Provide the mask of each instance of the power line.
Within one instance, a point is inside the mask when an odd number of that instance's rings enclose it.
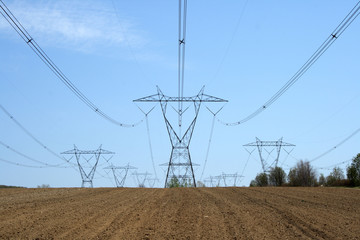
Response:
[[[178,53],[178,96],[180,99],[183,98],[184,88],[184,83],[185,61],[185,54],[186,32],[187,10],[187,0],[179,0],[179,13],[178,32],[179,38]],[[181,134],[182,119],[183,109],[183,102],[178,102],[178,123],[180,131],[180,136]]]
[[[123,35],[125,41],[133,58],[139,69],[146,79],[148,77],[145,73],[137,58],[133,48],[132,47],[128,37],[126,36],[125,32],[121,19],[118,8],[116,5],[114,0],[112,0],[112,7],[114,8],[116,17],[117,17],[120,29]]]
[[[211,84],[212,81],[216,79],[223,64],[229,52],[229,51],[234,39],[239,27],[244,15],[246,8],[248,4],[249,0],[246,0],[245,4],[244,4],[242,9],[235,27],[235,29],[228,44],[224,54],[222,57],[220,62],[213,77],[209,83],[208,85]]]
[[[76,87],[52,60],[47,55],[32,37],[17,19],[7,7],[2,0],[0,0],[0,13],[13,28],[27,44],[44,63],[77,97],[91,109],[99,115],[110,122],[116,125],[123,127],[134,127],[140,124],[143,120],[143,119],[136,123],[132,124],[128,124],[122,123],[112,118],[100,109]]]
[[[301,133],[292,138],[291,139],[291,140],[299,138],[301,136],[305,135],[310,132],[312,132],[321,126],[323,126],[326,122],[330,120],[343,111],[346,107],[351,106],[349,105],[360,97],[358,93],[356,93],[356,95],[349,100],[349,101],[342,105],[338,108],[332,114],[327,116],[319,121],[319,122],[312,127],[305,131],[301,131]]]
[[[14,162],[0,158],[0,161],[13,165],[24,167],[33,168],[48,168],[48,166],[36,166],[24,164],[16,162]]]
[[[156,169],[155,167],[155,163],[153,155],[152,143],[151,140],[149,127],[148,116],[153,110],[156,106],[156,104],[154,107],[150,109],[147,113],[143,111],[140,107],[138,107],[141,112],[145,115],[146,124],[148,140],[149,145],[150,155],[154,172],[156,180],[158,178],[157,175]]]
[[[69,167],[60,166],[64,164],[64,163],[54,165],[50,164],[40,161],[28,156],[29,155],[24,154],[21,152],[13,148],[1,141],[0,140],[0,145],[1,145],[9,150],[10,150],[15,153],[29,160],[37,163],[42,164],[48,167],[54,167],[63,168],[67,168]]]
[[[209,139],[208,144],[206,155],[202,172],[200,179],[201,181],[203,177],[203,176],[206,166],[208,159],[210,149],[213,133],[215,122],[216,115],[222,110],[224,106],[222,107],[216,112],[211,111],[207,106],[206,107],[208,110],[213,116],[212,124],[211,128],[210,135]]]
[[[350,25],[356,18],[360,13],[360,0],[355,6],[329,36],[317,50],[313,54],[291,78],[287,81],[285,85],[281,88],[266,102],[259,108],[251,114],[244,118],[236,122],[231,123],[227,123],[219,119],[218,121],[225,125],[230,126],[236,126],[244,123],[250,120],[265,110],[270,106],[284,94],[290,87],[294,85],[296,81],[300,79],[307,71],[326,51],[341,35]]]
[[[68,161],[59,155],[54,151],[52,150],[44,144],[29,131],[19,122],[15,119],[13,115],[11,114],[0,104],[0,108],[15,124],[24,132],[32,139],[43,148],[54,156],[64,161],[68,162]]]
[[[343,161],[326,167],[315,167],[318,169],[326,170],[330,170],[337,166],[347,163],[353,160],[354,159],[350,159],[350,160]]]
[[[245,149],[249,154],[249,155],[243,169],[241,173],[241,175],[242,177],[247,166],[252,153],[256,150],[254,148],[251,152],[249,151],[245,148]]]
[[[315,161],[319,159],[336,149],[349,140],[353,137],[358,133],[360,132],[360,128],[359,128],[356,130],[347,137],[340,142],[336,145],[323,153],[309,161],[310,162],[311,162]]]

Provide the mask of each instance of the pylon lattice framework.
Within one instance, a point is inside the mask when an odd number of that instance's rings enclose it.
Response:
[[[221,175],[223,179],[224,183],[224,185],[225,187],[232,186],[234,187],[237,186],[239,180],[240,181],[242,177],[243,179],[243,176],[237,173],[232,174],[228,174],[222,173],[222,175]],[[229,179],[230,181],[228,182],[227,180]],[[231,185],[229,184],[227,183],[231,183]]]
[[[150,188],[153,188],[155,186],[156,182],[160,181],[159,180],[158,178],[147,178],[147,183],[148,183]]]
[[[63,154],[68,154],[75,155],[79,169],[82,180],[82,184],[81,187],[85,187],[87,185],[92,188],[93,186],[93,180],[97,165],[99,161],[100,156],[104,154],[114,154],[114,152],[112,152],[102,149],[101,146],[96,150],[79,150],[74,144],[74,149],[60,153]],[[88,174],[85,170],[83,165],[80,160],[82,155],[90,155],[95,156],[95,161]],[[91,158],[87,161],[88,163]]]
[[[134,100],[134,102],[158,102],[160,103],[163,115],[167,129],[172,147],[165,183],[165,187],[169,187],[170,182],[174,179],[178,179],[181,184],[190,183],[196,188],[196,183],[193,168],[193,164],[190,155],[189,147],[196,122],[200,108],[202,102],[227,102],[227,100],[204,94],[204,86],[196,96],[190,97],[171,97],[164,95],[157,86],[157,92],[159,93],[153,95]],[[174,102],[178,103],[191,102],[194,104],[195,112],[194,117],[184,134],[177,134],[172,125],[169,121],[166,114],[167,108],[169,102]]]
[[[114,166],[112,163],[110,166],[103,168],[106,169],[111,169],[113,174],[116,185],[119,189],[119,187],[124,187],[125,181],[127,177],[129,169],[136,169],[138,168],[129,165],[129,164],[125,166]],[[122,174],[117,171],[119,170],[123,170]]]
[[[205,182],[207,183],[209,187],[218,187],[222,186],[227,187],[233,187],[237,186],[239,182],[244,176],[241,175],[237,173],[231,174],[222,173],[221,175],[215,176],[211,176],[204,181]],[[224,185],[221,185],[221,181],[223,181]]]
[[[290,143],[283,142],[282,139],[284,138],[281,138],[277,141],[262,141],[258,138],[256,136],[256,142],[251,143],[243,145],[245,147],[257,147],[262,166],[263,172],[267,172],[269,171],[271,167],[277,167],[279,158],[280,156],[281,149],[284,147],[295,147],[295,145]],[[264,148],[268,153],[270,155],[272,151],[270,152],[266,150],[266,147],[275,147],[277,151],[277,153],[274,161],[269,165],[266,159],[264,159],[263,152]]]
[[[132,174],[136,176],[137,184],[138,182],[138,187],[145,187],[145,183],[147,180],[149,175],[150,177],[152,174],[148,172],[142,173],[135,172]],[[140,176],[142,176],[142,180],[141,178]]]

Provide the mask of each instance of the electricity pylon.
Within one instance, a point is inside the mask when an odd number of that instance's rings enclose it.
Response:
[[[214,176],[210,177],[212,181],[213,179],[214,181],[215,182],[216,182],[215,187],[220,187],[221,185],[221,180],[223,179],[222,175],[217,175],[219,176]],[[215,181],[217,180],[217,182]]]
[[[253,147],[257,147],[262,166],[263,172],[267,172],[273,167],[277,167],[278,162],[280,155],[281,149],[285,147],[295,147],[295,145],[293,144],[287,143],[282,141],[283,138],[281,138],[277,141],[262,141],[258,138],[256,136],[256,142],[250,143],[242,146],[246,147],[250,147],[249,146]],[[268,158],[269,157],[274,149],[275,147],[277,152],[277,153],[274,161],[269,165],[267,159],[264,159],[263,152],[264,149],[268,154]],[[270,151],[267,150],[266,147],[272,147],[272,150]]]
[[[231,186],[236,187],[237,185],[237,181],[241,179],[242,177],[243,179],[243,176],[238,174],[238,173],[231,174],[227,174],[223,173],[221,176],[223,177],[224,185],[226,187]],[[228,182],[227,179],[230,179],[230,181],[229,182],[233,184],[229,185],[228,186]],[[232,178],[233,181],[231,181]]]
[[[61,153],[62,154],[74,154],[76,158],[79,169],[80,174],[82,179],[82,183],[81,187],[85,187],[86,185],[92,188],[93,186],[93,180],[97,165],[99,161],[100,156],[104,154],[114,154],[114,152],[112,152],[102,149],[101,146],[96,150],[79,150],[74,144],[74,149]],[[82,155],[93,155],[88,159],[84,158],[89,166],[91,170],[87,173],[84,169],[85,168],[84,164],[85,163],[80,161]],[[92,164],[89,163],[90,161],[95,155],[95,162]]]
[[[159,180],[158,178],[147,178],[147,182],[148,182],[150,188],[153,188],[155,186],[156,182],[160,181]]]
[[[147,172],[143,173],[140,173],[136,172],[132,174],[135,175],[137,180],[138,186],[139,187],[143,187],[144,189],[145,185],[146,180],[147,182],[147,177],[153,174]],[[143,176],[142,180],[141,178],[140,180],[140,176]]]
[[[194,174],[193,165],[190,155],[189,147],[192,136],[198,115],[200,108],[202,102],[227,102],[227,100],[204,94],[204,86],[196,96],[190,97],[170,97],[163,94],[159,87],[157,87],[157,94],[134,100],[134,102],[159,102],[160,104],[172,147],[165,183],[165,187],[169,187],[170,183],[174,180],[178,181],[180,185],[184,186],[190,183],[190,186],[196,187],[196,183]],[[195,111],[193,119],[183,135],[181,132],[181,127],[179,122],[180,129],[177,133],[167,117],[167,107],[169,102],[181,103],[182,104],[186,102],[193,103]],[[185,111],[177,112],[181,116]]]
[[[131,166],[128,164],[125,166],[114,166],[112,163],[110,166],[103,168],[106,169],[111,169],[113,173],[114,179],[117,187],[124,187],[125,181],[127,177],[129,169],[138,169],[135,167]],[[121,170],[120,171],[120,172],[117,171]]]

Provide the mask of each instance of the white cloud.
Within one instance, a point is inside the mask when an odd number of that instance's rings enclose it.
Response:
[[[144,44],[144,39],[138,30],[136,30],[133,23],[125,19],[120,19],[122,14],[114,12],[116,11],[108,1],[53,1],[49,0],[29,1],[20,0],[10,3],[6,3],[11,11],[28,31],[39,43],[75,49],[83,51],[91,51],[91,49],[99,47],[130,45],[130,47],[139,47]],[[0,30],[11,27],[3,18],[0,22]]]

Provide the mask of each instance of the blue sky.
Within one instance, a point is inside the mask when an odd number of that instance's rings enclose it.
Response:
[[[3,1],[42,48],[75,85],[92,101],[111,117],[126,123],[133,123],[144,117],[132,100],[156,93],[157,84],[165,94],[177,96],[178,1],[172,1],[9,1]],[[251,114],[283,86],[330,34],[358,1],[321,0],[311,1],[188,1],[187,33],[184,96],[194,96],[205,84],[205,93],[229,100],[217,117],[226,122],[235,122]],[[255,137],[265,140],[283,140],[296,145],[291,156],[281,153],[280,161],[285,169],[296,164],[296,159],[312,159],[331,148],[359,128],[359,63],[360,19],[356,19],[344,33],[295,85],[268,109],[250,121],[236,127],[228,127],[216,122],[204,178],[225,173],[242,172],[249,155],[242,145],[255,141]],[[79,149],[97,149],[101,143],[104,149],[116,152],[111,161],[115,166],[129,164],[138,167],[138,172],[153,172],[145,123],[133,128],[121,128],[103,119],[85,106],[40,60],[1,16],[0,21],[0,103],[23,125],[47,146],[58,153],[72,149],[75,143]],[[0,162],[0,184],[33,187],[44,183],[54,187],[76,187],[81,185],[80,174],[71,168],[27,168]],[[52,164],[61,163],[25,134],[10,118],[0,111],[0,141],[33,158]],[[166,169],[158,165],[169,161],[171,147],[160,108],[158,105],[149,116],[150,131],[157,174],[160,181],[157,186],[163,186]],[[212,117],[203,104],[190,147],[193,161],[201,165],[195,171],[196,178],[200,178],[210,134]],[[320,173],[328,174],[330,170],[320,169],[350,159],[359,152],[360,135],[356,135],[340,147],[312,163]],[[247,185],[261,170],[260,158],[254,152],[245,169],[241,185]],[[102,168],[108,164],[102,159],[93,183],[95,187],[110,187],[115,185]],[[18,163],[39,166],[7,149],[0,145],[0,158]],[[135,186],[135,179],[131,175],[125,185]],[[153,104],[137,104],[146,111],[152,108]],[[206,105],[215,111],[222,104]],[[345,169],[346,163],[339,166]]]

